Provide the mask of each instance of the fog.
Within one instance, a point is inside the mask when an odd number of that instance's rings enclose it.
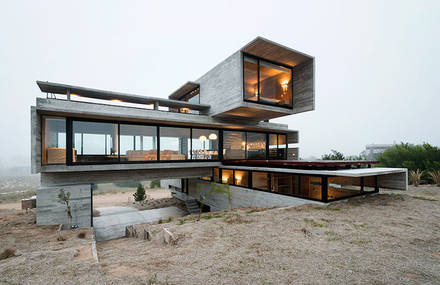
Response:
[[[316,61],[316,110],[273,120],[288,124],[290,129],[300,130],[300,157],[320,156],[334,148],[346,154],[358,154],[370,143],[390,143],[403,141],[413,143],[427,142],[440,146],[439,118],[440,84],[438,69],[440,65],[440,1],[174,1],[13,1],[0,1],[0,109],[0,167],[7,167],[28,165],[30,161],[30,107],[38,96],[44,97],[34,81],[41,80],[165,98],[186,81],[196,79],[258,35],[314,56]]]

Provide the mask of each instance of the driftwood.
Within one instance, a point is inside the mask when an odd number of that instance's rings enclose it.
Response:
[[[166,228],[163,228],[163,237],[164,243],[169,244],[175,244],[177,240],[175,236]]]

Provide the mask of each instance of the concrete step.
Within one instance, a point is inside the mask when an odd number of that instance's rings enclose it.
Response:
[[[195,199],[190,199],[192,200],[187,200],[185,201],[186,207],[189,213],[192,214],[198,214],[200,211],[199,205]]]

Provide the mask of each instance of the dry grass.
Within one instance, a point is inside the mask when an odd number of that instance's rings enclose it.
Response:
[[[429,171],[428,173],[429,175],[432,179],[436,185],[440,187],[440,170],[436,170],[438,171]]]
[[[419,169],[418,169],[415,171],[411,170],[409,173],[409,177],[411,182],[415,187],[419,186],[423,172]]]

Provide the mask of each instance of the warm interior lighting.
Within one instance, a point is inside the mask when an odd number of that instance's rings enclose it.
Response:
[[[217,139],[217,135],[215,133],[211,133],[209,136],[209,139],[212,140],[216,140]]]
[[[207,139],[207,137],[203,135],[199,137],[199,140],[202,141],[206,141]]]
[[[225,174],[223,174],[222,177],[222,181],[223,183],[227,183],[229,179],[229,176]]]
[[[288,82],[289,84],[288,80],[284,80],[281,82],[281,86],[283,90],[283,93],[286,93],[288,89]]]
[[[116,102],[122,102],[122,100],[118,99],[111,99],[111,101]]]
[[[238,174],[235,175],[236,184],[240,184],[242,179],[242,175]]]
[[[188,108],[180,108],[180,112],[183,113],[189,113],[190,109]]]
[[[69,95],[77,97],[82,97],[80,95],[73,93],[72,93]]]

